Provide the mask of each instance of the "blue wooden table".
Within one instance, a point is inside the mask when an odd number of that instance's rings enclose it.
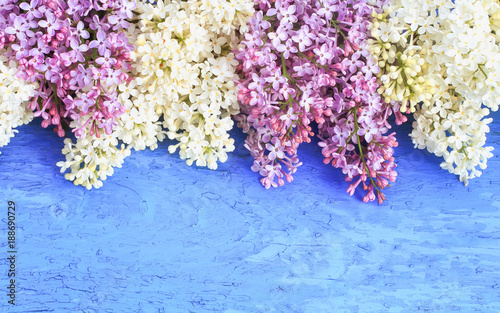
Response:
[[[471,180],[466,188],[454,176],[439,168],[440,159],[422,150],[415,150],[408,136],[410,125],[395,127],[400,145],[396,151],[399,177],[386,192],[387,200],[383,205],[361,203],[361,192],[350,198],[345,191],[347,186],[340,171],[322,163],[320,148],[315,144],[302,145],[298,155],[304,163],[295,176],[294,182],[277,189],[265,190],[259,183],[259,176],[251,171],[252,159],[243,146],[244,135],[237,129],[233,131],[237,149],[217,171],[187,166],[178,156],[167,153],[167,143],[161,144],[158,150],[133,153],[101,189],[88,191],[65,180],[54,163],[62,159],[63,141],[36,121],[19,129],[19,133],[0,155],[1,258],[0,263],[0,312],[223,312],[227,313],[268,312],[500,312],[500,157],[500,114],[495,112],[488,143],[497,149],[482,177]],[[16,306],[8,305],[7,212],[9,200],[16,203]]]

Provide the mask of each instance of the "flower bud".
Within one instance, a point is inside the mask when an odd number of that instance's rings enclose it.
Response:
[[[49,1],[47,4],[47,5],[50,9],[55,10],[57,9],[57,3],[54,1]]]
[[[61,41],[63,41],[65,38],[65,34],[64,34],[60,32],[56,34],[56,40]]]
[[[51,40],[51,36],[48,34],[43,34],[42,37],[43,43],[44,41],[47,45]]]
[[[47,128],[50,124],[50,119],[45,119],[41,122],[41,126],[44,128]]]
[[[59,9],[57,9],[56,11],[55,9],[54,15],[56,18],[60,18],[64,15],[64,11],[63,11]]]
[[[51,122],[52,120],[52,124],[57,125],[61,124],[60,123],[60,117],[57,113],[52,119]]]

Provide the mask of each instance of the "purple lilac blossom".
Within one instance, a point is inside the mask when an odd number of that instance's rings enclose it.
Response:
[[[346,181],[351,182],[347,190],[351,196],[359,185],[366,191],[363,201],[374,201],[377,197],[380,204],[385,198],[381,190],[395,180],[396,174],[392,148],[398,146],[393,133],[386,136],[390,126],[386,118],[393,113],[393,108],[385,103],[377,92],[376,74],[380,70],[372,60],[366,47],[367,29],[373,10],[380,10],[385,1],[349,0],[257,0],[256,12],[250,23],[242,48],[237,53],[237,58],[240,62],[239,98],[242,112],[235,117],[240,127],[248,134],[245,145],[255,159],[252,169],[263,176],[261,182],[266,188],[283,185],[285,180],[291,182],[300,162],[297,155],[297,148],[303,142],[310,142],[313,135],[311,123],[316,122],[325,163],[341,169],[346,176]]]
[[[33,110],[35,115],[43,118],[42,126],[55,125],[54,131],[63,137],[71,120],[77,121],[78,126],[73,131],[78,136],[84,136],[84,128],[90,129],[90,134],[99,137],[102,132],[110,133],[117,117],[125,111],[124,106],[118,102],[115,90],[117,85],[130,78],[126,73],[130,68],[130,56],[133,46],[129,44],[123,31],[128,25],[126,19],[131,17],[135,4],[131,1],[101,1],[79,0],[60,1],[52,0],[33,0],[29,1],[15,1],[11,4],[0,6],[0,28],[6,31],[0,31],[0,48],[12,48],[7,57],[17,61],[19,65],[18,76],[26,80],[39,83],[39,89],[28,107]]]

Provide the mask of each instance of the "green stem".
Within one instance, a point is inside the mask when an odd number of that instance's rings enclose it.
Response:
[[[482,65],[484,64],[478,64],[478,69],[481,70],[481,71],[486,78],[488,77],[484,70],[483,71]]]
[[[286,64],[285,60],[284,55],[285,54],[281,53],[281,57],[283,73],[283,76],[290,80],[291,80],[291,79],[288,74],[286,68]]]
[[[369,177],[372,184],[377,191],[380,192],[380,191],[372,177],[369,170],[368,166],[367,166],[365,158],[361,144],[359,135],[357,133],[358,129],[359,131],[359,126],[357,120],[357,112],[355,109],[354,113],[355,131],[357,139],[357,143],[361,159],[368,176]]]

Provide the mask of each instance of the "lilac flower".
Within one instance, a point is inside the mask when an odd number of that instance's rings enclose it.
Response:
[[[113,30],[120,29],[118,28],[123,28],[125,29],[129,27],[130,25],[131,24],[127,21],[125,16],[119,15],[112,15],[109,17],[109,21],[111,25],[115,25],[113,26]]]
[[[99,9],[104,11],[108,9],[108,8],[112,8],[114,4],[112,0],[98,0],[97,5],[101,7]],[[101,5],[99,5],[99,2],[103,4]]]
[[[288,83],[284,83],[282,87],[280,88],[279,92],[281,96],[282,96],[284,100],[288,100],[290,96],[295,94],[295,90],[288,85]]]
[[[59,62],[60,61],[55,58],[53,59],[47,60],[47,69],[45,73],[45,78],[50,81],[50,82],[55,83],[59,82],[62,78],[61,70]]]
[[[286,39],[288,40],[284,43],[286,44],[279,44],[276,48],[277,51],[282,52],[285,59],[287,59],[289,58],[291,53],[295,53],[298,51],[296,47],[293,44],[291,39]]]
[[[366,125],[367,127],[365,128],[360,128],[357,133],[358,135],[363,136],[368,143],[371,142],[374,137],[375,136],[379,134],[379,129],[375,126],[377,125],[372,125],[369,127],[371,125]]]
[[[16,59],[18,60],[28,57],[30,54],[28,48],[29,50],[29,46],[27,42],[25,41],[21,41],[20,44],[13,44],[12,47],[13,51],[17,52],[16,53]]]
[[[260,106],[262,105],[264,101],[264,97],[263,97],[261,92],[252,91],[251,94],[251,99],[249,103],[249,105],[254,106]]]
[[[302,98],[299,103],[300,106],[305,109],[306,112],[309,112],[311,107],[314,103],[315,101],[314,96],[314,92],[310,90],[303,91]]]
[[[292,36],[292,40],[293,40],[298,43],[299,47],[299,50],[302,52],[306,50],[312,43],[312,42],[315,38],[314,34],[312,32],[311,33],[308,25],[304,25],[297,31],[296,35]]]
[[[91,81],[90,74],[89,76],[88,72],[82,64],[79,64],[77,68],[72,70],[70,73],[71,78],[70,83],[71,86],[76,89],[85,87],[86,86],[90,85]]]
[[[268,35],[268,37],[271,41],[274,47],[276,47],[281,44],[282,41],[287,39],[287,35],[288,36],[286,32],[282,27],[279,31],[275,32],[270,32]]]
[[[111,95],[111,97],[107,100],[102,103],[108,108],[108,109],[110,113],[114,113],[116,111],[121,109],[122,105],[119,101],[117,97],[116,93],[115,93]]]
[[[84,39],[88,39],[90,36],[89,32],[84,28],[85,26],[85,24],[81,21],[79,21],[76,28],[75,33],[75,37],[80,37]]]
[[[84,55],[89,49],[89,47],[85,44],[79,44],[74,40],[72,40],[70,45],[72,49],[72,50],[75,54],[77,59],[81,62],[83,62],[85,58]]]
[[[64,52],[60,54],[61,61],[64,65],[65,66],[69,66],[76,62],[77,61],[75,57],[74,57],[73,51],[70,52],[66,53],[64,53]]]
[[[105,23],[104,24],[104,19],[103,17],[101,21],[99,18],[99,16],[95,15],[94,15],[88,25],[93,30],[97,30],[102,29],[103,31],[107,31],[107,30],[110,26]]]
[[[44,21],[43,19],[38,22],[38,25],[44,28],[46,28],[47,33],[51,36],[55,36],[56,30],[60,29],[62,25],[61,24],[56,18],[54,14],[49,11],[46,11],[45,14],[46,19]]]
[[[34,82],[38,81],[40,88],[30,107],[36,115],[43,117],[42,126],[54,125],[57,133],[62,136],[65,132],[63,126],[68,126],[72,120],[76,121],[77,129],[72,130],[79,136],[89,131],[97,137],[100,130],[109,132],[114,124],[114,120],[123,112],[123,105],[117,101],[114,91],[119,84],[129,78],[125,73],[130,67],[130,53],[134,47],[128,43],[122,27],[128,27],[127,18],[132,18],[132,11],[136,4],[130,1],[108,1],[70,0],[66,2],[55,0],[33,0],[20,2],[16,1],[9,5],[0,7],[0,48],[12,48],[7,57],[18,59],[19,65],[18,77]],[[91,33],[95,33],[97,38],[90,40]],[[100,105],[94,105],[97,100]]]
[[[316,48],[313,50],[316,54],[319,59],[319,63],[322,65],[324,65],[328,63],[333,57],[333,55],[330,51],[329,47],[325,44],[323,44],[320,49]]]
[[[123,76],[123,73],[119,70],[115,70],[111,69],[107,71],[105,75],[105,85],[108,86],[117,85],[122,81],[124,80],[122,76]]]
[[[330,20],[332,19],[333,15],[334,12],[337,11],[338,7],[330,5],[329,1],[324,1],[322,2],[323,6],[319,9],[318,14],[320,16],[324,16],[325,20],[329,21]]]
[[[279,90],[280,88],[280,84],[282,84],[286,82],[286,78],[281,75],[281,71],[280,69],[276,69],[273,74],[275,74],[266,78],[266,82],[268,82],[272,84],[272,88],[275,90]]]
[[[39,7],[39,0],[32,0],[31,3],[24,2],[19,5],[20,8],[26,11],[26,17],[29,21],[30,20],[37,18],[41,18],[44,14],[39,10],[38,5]]]
[[[269,159],[272,160],[277,159],[275,158],[281,159],[285,156],[283,151],[283,147],[280,140],[276,137],[274,137],[271,141],[271,143],[266,144],[266,148],[270,151],[269,155]]]
[[[106,32],[102,29],[99,29],[97,33],[96,40],[91,41],[89,45],[89,48],[97,48],[100,55],[103,56],[105,55],[106,51],[108,51],[106,36]]]
[[[261,67],[262,66],[265,64],[267,64],[277,59],[277,56],[273,53],[271,51],[270,47],[264,47],[260,50],[255,52],[255,55],[258,59],[258,63]]]
[[[373,76],[373,74],[376,74],[380,72],[380,68],[379,67],[371,57],[362,68],[362,72],[366,74],[367,75],[367,79],[371,79]]]
[[[69,16],[73,16],[80,17],[83,15],[83,5],[81,5],[79,0],[68,0],[68,8],[66,11],[66,12]]]
[[[250,89],[255,90],[260,93],[262,92],[266,82],[266,78],[262,78],[255,73],[252,73],[252,82],[250,82],[249,87]]]
[[[5,11],[9,12],[13,10],[14,6],[12,1],[4,0],[2,1],[0,1],[0,11]]]
[[[296,22],[297,22],[297,18],[294,14],[296,11],[296,7],[295,5],[291,5],[288,7],[281,7],[279,11],[281,16],[281,20],[280,21],[282,26],[288,29],[290,29],[294,26],[291,25]],[[279,14],[277,18],[280,18]]]
[[[34,45],[30,45],[33,47],[29,52],[31,57],[40,56],[50,53],[50,49],[44,40],[40,38],[38,38],[36,42],[37,42],[36,48]]]
[[[75,100],[74,103],[75,106],[79,107],[79,108],[84,114],[88,113],[91,107],[95,105],[95,99],[87,96],[87,94],[83,93],[82,95],[81,93],[80,99]]]
[[[253,33],[254,34],[248,33],[245,34],[245,39],[249,47],[258,47],[262,45],[262,40],[259,34]]]
[[[266,20],[264,20],[262,11],[257,11],[256,13],[250,22],[252,24],[253,24],[255,29],[258,30],[266,30],[270,28],[271,26],[271,24]]]
[[[100,68],[92,68],[91,70],[93,79],[99,81],[105,79],[109,70],[106,68],[98,69]]]
[[[297,120],[298,118],[298,117],[294,112],[293,108],[289,108],[286,114],[280,116],[280,120],[284,121],[283,122],[283,126],[286,128],[288,128],[291,126],[292,122]]]
[[[24,41],[27,39],[26,35],[30,33],[27,32],[34,33],[31,31],[29,31],[30,26],[29,25],[26,21],[24,17],[20,16],[15,16],[14,20],[13,21],[13,26],[9,26],[5,28],[5,33],[15,35],[19,40]]]
[[[314,68],[312,64],[307,61],[303,61],[303,62],[301,65],[300,63],[294,66],[293,69],[297,74],[300,78],[300,76],[310,75],[314,73]]]
[[[102,68],[111,68],[115,63],[116,65],[116,59],[113,58],[112,59],[110,50],[106,50],[103,56],[96,59],[96,63],[102,66],[100,67]]]
[[[343,60],[343,63],[346,68],[348,68],[351,73],[352,73],[356,72],[358,67],[362,67],[366,64],[359,59],[361,55],[360,54],[359,52],[355,52],[352,56],[352,58],[347,58]]]
[[[271,184],[274,187],[276,187],[276,183],[274,181],[274,177],[278,177],[278,181],[283,175],[283,173],[281,169],[281,165],[278,163],[271,165],[266,165],[265,169],[266,177],[269,181],[263,183],[266,188],[269,188]]]
[[[45,72],[47,70],[47,66],[43,57],[41,54],[37,54],[39,55],[32,56],[32,57],[28,62],[28,67],[32,67],[35,71],[41,72]],[[30,81],[34,81],[34,79],[39,79],[44,76],[40,73],[36,73],[31,77]],[[27,77],[26,80],[28,80]]]
[[[112,119],[106,119],[104,122],[99,125],[99,128],[103,128],[106,134],[109,135],[112,133],[112,130],[115,125],[116,127],[116,122]]]
[[[252,169],[264,176],[260,181],[266,188],[280,186],[286,181],[292,182],[292,175],[300,164],[296,151],[300,143],[308,142],[313,134],[310,122],[316,122],[325,163],[341,168],[346,177],[346,181],[353,182],[348,188],[349,195],[360,185],[367,191],[363,201],[370,201],[378,197],[380,203],[385,198],[380,190],[396,178],[393,149],[397,144],[393,135],[384,135],[390,127],[386,119],[394,111],[378,95],[375,75],[379,70],[366,48],[368,25],[373,10],[380,10],[385,1],[349,1],[277,0],[273,2],[260,0],[242,48],[235,54],[242,64],[239,96],[242,113],[234,118],[248,135],[245,145],[255,159]]]
[[[262,126],[258,128],[257,127],[257,131],[260,136],[263,143],[266,143],[270,141],[272,137],[276,136],[276,135],[269,127],[265,126]]]

